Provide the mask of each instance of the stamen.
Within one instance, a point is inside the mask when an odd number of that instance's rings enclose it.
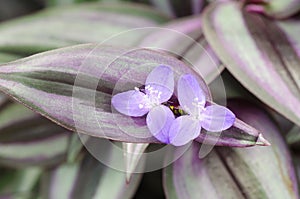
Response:
[[[146,97],[148,101],[149,100],[144,106],[145,107],[152,107],[160,104],[160,101],[159,103],[162,93],[159,89],[154,89],[156,88],[149,85],[146,85],[145,88],[144,88],[147,94],[145,95],[145,99]]]

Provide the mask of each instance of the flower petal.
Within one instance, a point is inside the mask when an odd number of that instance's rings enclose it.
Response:
[[[181,116],[175,119],[171,126],[169,134],[170,143],[175,146],[181,146],[186,144],[192,140],[199,136],[201,128],[200,122],[196,120],[191,117],[192,116],[184,115],[186,116]]]
[[[137,117],[145,115],[149,110],[149,108],[145,106],[146,102],[147,99],[145,94],[139,91],[133,90],[117,94],[112,97],[112,104],[117,111],[123,114],[130,116]]]
[[[150,97],[148,98],[153,98],[157,99],[160,104],[169,100],[173,94],[174,90],[174,75],[172,70],[169,66],[160,65],[152,70],[150,74],[148,76],[145,83],[146,87],[146,94]],[[147,86],[150,87],[150,89],[147,89]]]
[[[175,117],[171,110],[167,107],[163,105],[159,105],[161,106],[157,106],[150,110],[150,112],[148,114],[146,119],[147,125],[152,135],[160,141],[168,144],[170,143],[169,138],[169,130],[172,123],[175,119]]]
[[[200,87],[199,84],[195,78],[195,77],[189,74],[184,75],[179,78],[178,82],[178,99],[180,104],[183,108],[186,111],[190,114],[194,115],[198,115],[200,111],[199,112],[199,108],[204,108],[205,103],[206,101],[205,97],[205,93],[203,91]]]
[[[234,122],[236,117],[235,116],[230,110],[225,107],[218,105],[213,105],[206,107],[202,114],[201,126],[205,129],[209,131],[216,132],[222,131],[227,129],[232,126]]]

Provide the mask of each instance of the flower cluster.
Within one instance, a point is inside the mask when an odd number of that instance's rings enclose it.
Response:
[[[152,70],[146,80],[144,89],[136,88],[132,90],[114,95],[112,98],[112,104],[117,111],[128,116],[136,117],[140,117],[147,114],[146,120],[148,128],[153,136],[163,143],[170,144],[177,146],[181,146],[186,144],[200,135],[201,128],[214,132],[219,132],[227,129],[232,126],[235,120],[235,116],[228,108],[218,105],[212,105],[206,106],[206,99],[203,91],[194,76],[190,74],[185,74],[180,77],[178,81],[177,88],[178,99],[180,106],[180,116],[174,115],[172,108],[167,102],[173,96],[174,90],[174,75],[172,70],[169,66],[160,65]]]

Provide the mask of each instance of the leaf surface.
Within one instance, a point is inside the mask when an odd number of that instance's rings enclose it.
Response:
[[[260,15],[249,13],[241,9],[241,4],[234,2],[224,2],[217,4],[213,4],[206,9],[203,20],[204,33],[209,43],[226,67],[241,83],[261,100],[268,105],[292,121],[299,125],[300,121],[300,63],[299,54],[293,46],[290,39],[275,22]]]
[[[237,100],[229,102],[229,106],[237,116],[260,130],[265,132],[265,135],[272,145],[268,147],[255,147],[242,149],[225,147],[216,147],[209,155],[202,159],[199,158],[199,153],[200,145],[195,141],[187,152],[170,166],[164,169],[164,187],[167,198],[177,199],[209,198],[213,199],[226,198],[231,198],[235,199],[248,198],[252,199],[261,198],[298,198],[298,187],[290,153],[287,146],[276,125],[260,108],[246,102]]]

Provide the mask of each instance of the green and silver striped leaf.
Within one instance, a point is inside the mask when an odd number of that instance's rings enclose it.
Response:
[[[8,102],[1,106],[0,113],[0,164],[12,167],[21,167],[33,165],[46,166],[57,164],[65,160],[65,158],[69,144],[71,133],[64,129],[65,128],[60,127],[30,110],[22,105],[17,103]]]
[[[29,168],[17,170],[5,170],[0,168],[1,175],[0,184],[0,198],[3,199],[29,199],[36,198],[37,194],[35,190],[34,190],[42,173],[42,169],[35,167],[29,167]]]
[[[89,44],[71,47],[47,52],[6,64],[1,65],[0,70],[0,88],[9,95],[26,106],[68,129],[93,136],[126,142],[151,143],[160,143],[150,133],[145,123],[142,118],[130,118],[113,111],[111,107],[111,95],[117,93],[133,89],[134,87],[143,85],[148,74],[155,67],[162,64],[167,65],[173,68],[175,74],[175,83],[181,74],[189,73],[194,75],[197,79],[205,94],[208,101],[211,101],[210,93],[205,82],[188,64],[184,63],[172,56],[167,54],[146,49],[137,49],[119,48]],[[261,132],[237,119],[233,127],[225,131],[220,137],[215,134],[203,132],[198,140],[206,139],[217,145],[236,146],[243,147],[248,146],[252,146],[256,144],[265,145]]]
[[[134,174],[129,182],[126,181],[126,175],[124,172],[118,171],[108,167],[92,157],[88,154],[86,154],[82,161],[69,164],[62,165],[46,174],[43,178],[43,183],[42,196],[46,199],[55,199],[59,198],[70,199],[80,199],[84,198],[95,199],[130,199],[134,194],[138,186],[142,176],[141,174]],[[111,159],[119,158],[119,154],[111,153],[108,158]],[[109,154],[109,149],[107,151]]]
[[[136,28],[141,28],[149,26],[153,27],[163,22],[167,21],[168,18],[148,7],[138,4],[124,3],[113,4],[93,3],[82,4],[65,7],[58,7],[45,10],[36,14],[13,20],[0,24],[0,51],[5,52],[20,53],[26,55],[57,48],[78,44],[95,42],[100,43],[105,41],[106,44],[129,46],[137,44],[139,40],[143,38],[147,32],[141,31],[137,31],[129,33],[109,39],[110,37],[127,31]]]
[[[300,72],[299,68],[300,62],[299,46],[293,45],[292,39],[278,24],[278,23],[260,15],[243,10],[240,3],[231,1],[220,3],[214,3],[207,8],[203,16],[203,23],[204,33],[209,43],[220,59],[231,73],[250,91],[261,100],[268,105],[295,123],[300,125]],[[292,35],[297,35],[297,32],[293,32],[292,28],[288,28]]]
[[[265,132],[265,135],[272,145],[264,148],[258,146],[251,148],[243,149],[224,147],[217,147],[206,157],[200,160],[199,155],[200,145],[194,142],[190,149],[185,154],[164,170],[164,187],[167,198],[172,199],[197,199],[201,198],[218,199],[223,198],[240,199],[244,198],[251,199],[255,199],[259,198],[264,199],[295,199],[299,198],[298,185],[290,153],[285,142],[280,133],[276,125],[270,118],[261,108],[244,101],[229,101],[229,106],[237,116],[260,130]]]
[[[251,3],[247,5],[247,10],[262,13],[274,18],[281,19],[287,18],[299,13],[300,9],[300,0],[270,0],[272,1],[266,0],[247,0]]]
[[[204,37],[202,27],[202,23],[201,16],[197,15],[197,16],[183,18],[172,21],[163,25],[159,28],[154,29],[154,31],[146,36],[139,44],[139,46],[144,47],[148,47],[153,49],[165,51],[177,57],[177,58],[190,64],[196,72],[202,76],[207,84],[211,83],[222,71],[224,67],[209,45]]]

